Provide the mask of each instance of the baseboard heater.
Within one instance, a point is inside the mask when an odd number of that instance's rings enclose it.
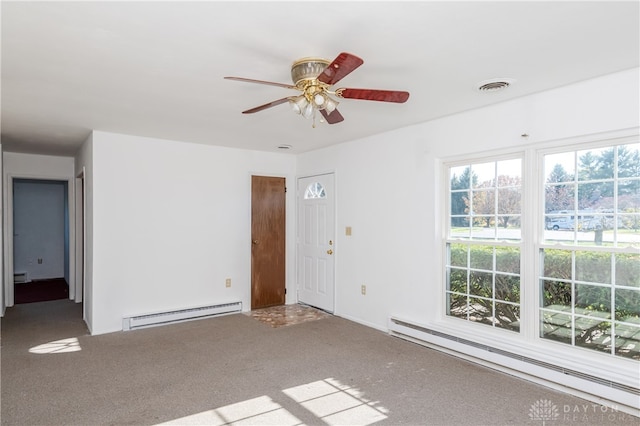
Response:
[[[475,355],[468,355],[473,358],[504,366],[511,369],[516,367],[513,363],[525,363],[530,365],[534,370],[538,367],[561,374],[565,377],[568,376],[578,380],[584,380],[607,387],[620,393],[622,401],[617,401],[628,405],[636,410],[638,398],[640,391],[637,387],[615,382],[566,368],[550,363],[531,358],[490,346],[475,342],[421,326],[397,318],[391,317],[389,321],[389,332],[393,336],[429,347],[439,347],[457,352],[461,351],[454,346],[464,345],[469,347],[469,353],[475,353]],[[553,379],[544,374],[540,376],[534,374],[539,377],[553,382]],[[445,344],[440,338],[453,342],[453,345]],[[498,358],[505,357],[511,361],[500,362]]]
[[[169,311],[145,314],[143,315],[131,316],[123,318],[123,331],[131,330],[146,327],[155,326],[216,316],[240,312],[242,311],[242,302],[227,303]]]

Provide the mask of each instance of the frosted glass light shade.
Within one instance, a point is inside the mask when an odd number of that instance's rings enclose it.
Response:
[[[292,108],[295,113],[300,114],[304,111],[306,106],[310,104],[306,101],[306,98],[302,95],[299,96],[294,98],[289,101],[290,104]]]
[[[310,103],[307,103],[302,111],[302,113],[303,117],[308,118],[310,118],[312,115],[314,110],[314,106]]]
[[[333,112],[337,107],[338,103],[338,102],[328,97],[327,97],[325,105],[325,110],[329,113]]]

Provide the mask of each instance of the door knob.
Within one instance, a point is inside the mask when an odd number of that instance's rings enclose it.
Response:
[[[327,250],[327,254],[332,255],[333,253],[332,249],[328,249],[330,250]]]
[[[253,240],[252,243],[254,245],[258,245],[259,243],[259,241],[257,240]]]

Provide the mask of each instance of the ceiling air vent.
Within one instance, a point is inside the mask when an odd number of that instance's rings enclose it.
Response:
[[[512,84],[513,84],[514,80],[510,79],[491,79],[493,80],[488,80],[478,83],[478,91],[483,92],[493,92],[506,89]]]

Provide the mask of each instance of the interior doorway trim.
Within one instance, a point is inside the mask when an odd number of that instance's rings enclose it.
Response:
[[[13,276],[14,272],[13,259],[14,261],[13,244],[14,229],[13,216],[13,188],[15,179],[40,180],[67,182],[67,205],[69,225],[68,235],[69,243],[68,264],[69,262],[69,282],[70,294],[73,287],[75,290],[75,274],[71,271],[75,271],[76,265],[75,235],[76,231],[75,206],[75,178],[67,176],[42,176],[23,174],[6,174],[4,193],[5,193],[4,202],[4,264],[5,264],[3,281],[4,291],[5,307],[9,307],[14,306],[15,301]]]
[[[75,256],[75,267],[73,273],[75,280],[75,292],[73,298],[78,303],[83,301],[85,292],[86,272],[86,200],[85,175],[86,171],[83,165],[81,172],[75,177],[75,189],[74,187],[75,197],[74,203],[75,209],[75,245],[76,249]]]

